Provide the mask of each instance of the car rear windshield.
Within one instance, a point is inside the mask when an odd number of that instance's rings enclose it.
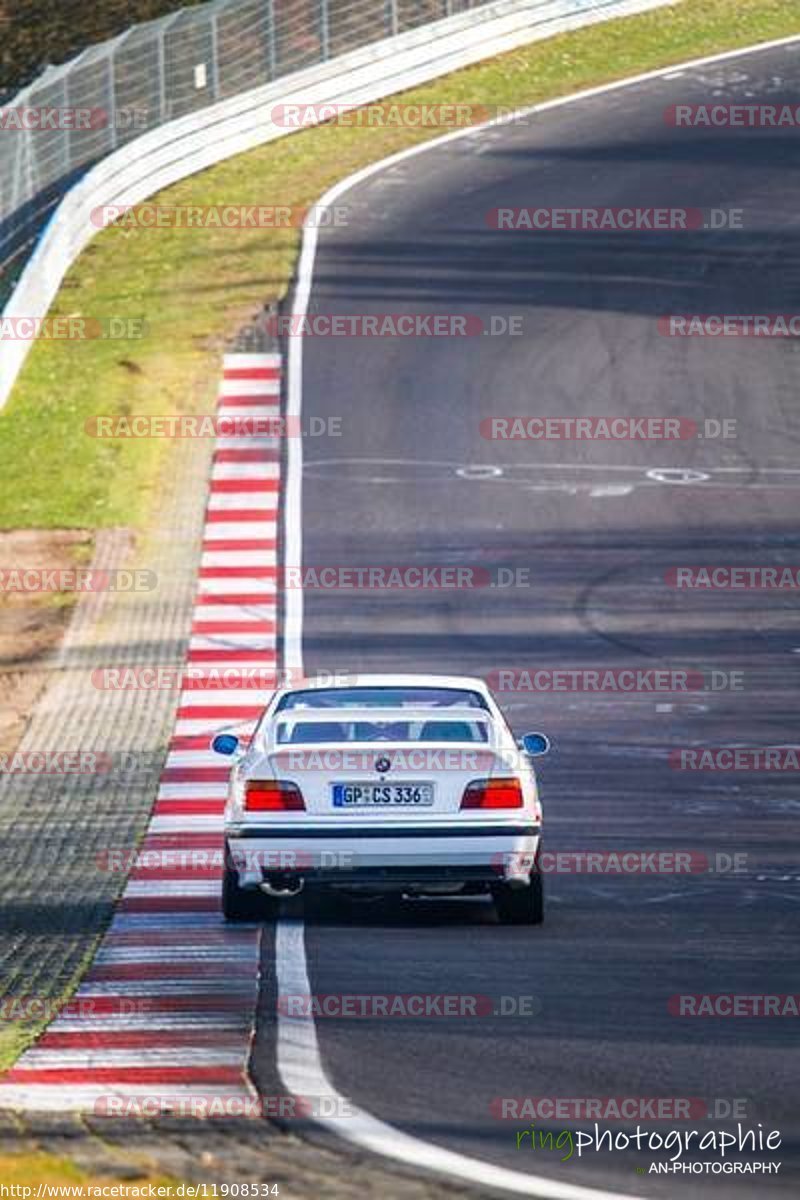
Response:
[[[488,710],[488,704],[479,692],[464,689],[424,687],[383,687],[321,688],[289,692],[278,704],[276,712],[306,708],[310,709],[351,708],[425,708],[442,709],[452,707]]]
[[[482,720],[452,720],[438,719],[405,721],[401,720],[313,720],[297,719],[280,722],[277,731],[277,743],[282,744],[393,742],[455,742],[486,743],[488,739],[488,724]]]

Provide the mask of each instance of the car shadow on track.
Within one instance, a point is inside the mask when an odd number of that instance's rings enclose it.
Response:
[[[360,925],[372,927],[457,926],[496,924],[497,920],[493,905],[487,896],[451,897],[430,897],[407,899],[395,895],[364,899],[332,893],[308,893],[294,901],[284,903],[282,915],[303,917],[309,925]]]

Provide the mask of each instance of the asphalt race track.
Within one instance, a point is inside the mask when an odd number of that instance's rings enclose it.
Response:
[[[800,1160],[800,1076],[796,1064],[796,1018],[673,1016],[668,998],[683,994],[800,992],[796,953],[800,892],[797,773],[676,770],[668,754],[681,748],[786,745],[797,741],[796,692],[800,647],[796,595],[789,591],[679,591],[664,580],[671,567],[799,564],[800,357],[793,338],[662,337],[657,318],[669,313],[792,313],[800,287],[797,130],[674,128],[663,116],[672,103],[800,102],[800,48],[795,45],[753,53],[634,85],[461,137],[375,174],[340,197],[350,223],[321,233],[309,309],[318,314],[431,313],[521,319],[523,336],[306,338],[304,349],[303,417],[341,418],[341,436],[304,440],[303,523],[305,566],[454,565],[483,569],[516,585],[454,590],[306,591],[303,647],[306,670],[491,673],[500,669],[660,668],[739,673],[740,688],[682,694],[499,693],[516,731],[544,729],[556,746],[540,768],[547,851],[688,850],[698,855],[747,854],[745,871],[620,876],[563,871],[545,878],[548,912],[541,929],[499,927],[484,899],[410,901],[395,907],[343,904],[308,916],[305,939],[313,993],[439,993],[529,997],[536,1014],[465,1019],[317,1021],[322,1061],[337,1089],[369,1113],[420,1139],[521,1172],[639,1195],[797,1195]],[[572,1155],[515,1146],[530,1120],[496,1120],[492,1100],[521,1097],[693,1097],[705,1103],[743,1101],[744,1125],[781,1130],[781,1150],[749,1157],[783,1163],[778,1177],[636,1174],[660,1155],[625,1152]],[[736,421],[736,437],[670,441],[499,441],[481,436],[481,421],[503,415],[673,417]],[[499,231],[486,224],[490,209],[519,206],[741,209],[740,227],[667,232]],[[265,1090],[275,1081],[273,939],[267,936],[255,1077]],[[591,1119],[537,1121],[537,1128],[591,1130]],[[689,1126],[732,1129],[704,1114]]]

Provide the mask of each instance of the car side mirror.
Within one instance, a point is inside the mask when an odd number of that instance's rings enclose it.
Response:
[[[238,737],[232,734],[223,733],[215,736],[211,742],[211,748],[215,753],[226,756],[231,756],[237,753],[240,746],[240,742]]]
[[[541,733],[534,732],[523,735],[520,741],[520,746],[529,757],[535,757],[543,755],[549,752],[551,745],[549,738]]]

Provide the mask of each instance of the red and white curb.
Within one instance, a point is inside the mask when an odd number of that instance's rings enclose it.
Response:
[[[193,622],[187,656],[194,678],[183,680],[175,727],[148,830],[113,919],[93,963],[73,999],[0,1082],[0,1107],[105,1112],[128,1100],[127,1111],[180,1104],[234,1112],[254,1095],[245,1073],[257,996],[259,927],[225,927],[220,914],[221,830],[229,767],[209,750],[210,737],[225,729],[249,736],[274,686],[242,686],[248,667],[263,673],[257,683],[273,684],[277,639],[277,517],[280,477],[279,439],[245,434],[218,438],[213,460]],[[225,356],[218,408],[219,417],[261,417],[280,414],[280,356],[276,354],[234,354]],[[216,677],[227,668],[237,668],[223,690],[202,688],[205,671]]]

